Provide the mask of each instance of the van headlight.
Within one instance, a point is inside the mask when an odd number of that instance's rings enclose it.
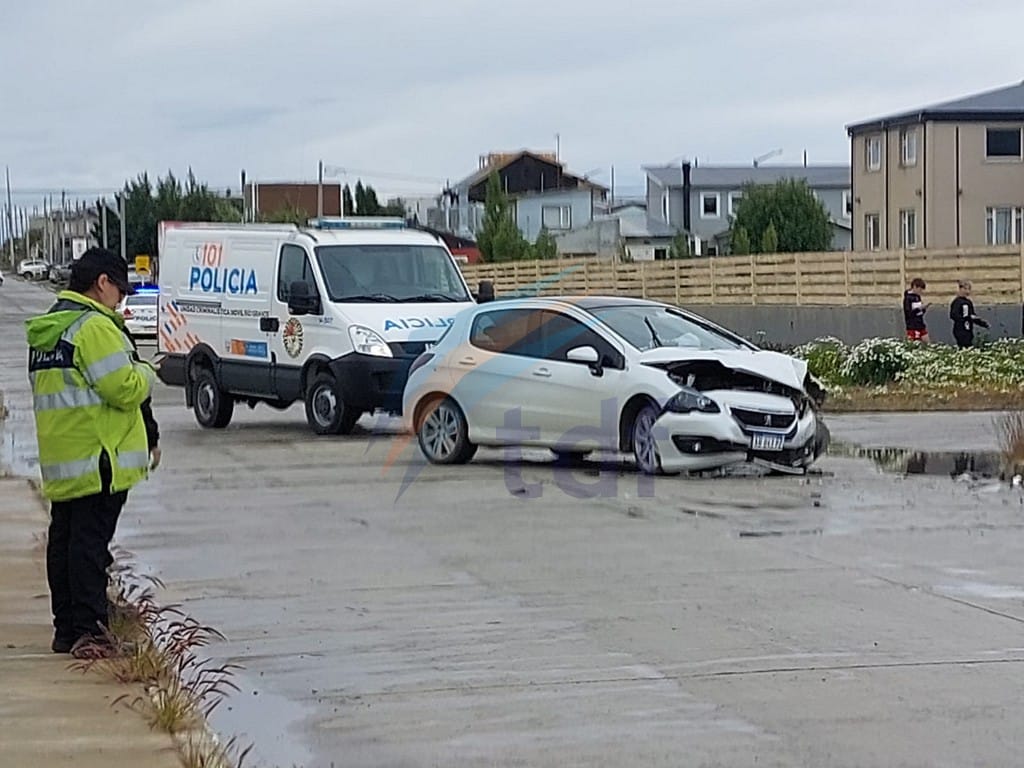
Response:
[[[362,326],[354,325],[349,328],[350,339],[355,352],[366,355],[384,357],[393,357],[392,352],[385,340],[375,330]]]
[[[720,409],[715,402],[698,391],[690,388],[684,388],[670,399],[665,406],[666,410],[681,413],[690,413],[695,411],[705,413],[719,413]]]

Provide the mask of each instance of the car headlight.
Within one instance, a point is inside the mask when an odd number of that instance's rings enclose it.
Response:
[[[393,357],[392,352],[385,340],[375,330],[362,326],[354,325],[349,328],[350,338],[355,352],[366,355],[384,357]]]
[[[704,413],[719,413],[720,409],[715,402],[698,391],[691,388],[684,388],[670,399],[665,406],[667,410],[679,413],[690,413],[694,411]]]

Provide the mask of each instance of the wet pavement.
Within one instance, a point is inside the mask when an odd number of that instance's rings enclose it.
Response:
[[[244,664],[240,688],[213,717],[220,731],[257,744],[248,765],[359,766],[535,766],[714,765],[913,766],[1017,765],[1023,747],[1024,626],[1024,506],[1019,489],[997,483],[961,483],[947,475],[892,471],[867,458],[832,456],[809,478],[644,479],[620,463],[555,470],[541,451],[507,464],[501,451],[484,451],[466,468],[426,467],[390,422],[364,421],[359,436],[318,439],[307,430],[301,410],[240,409],[228,430],[202,431],[183,407],[181,392],[164,389],[156,398],[165,451],[164,466],[132,494],[117,539],[169,585],[163,596],[229,637],[209,649],[215,660]],[[831,418],[832,433],[844,445],[958,453],[995,451],[991,414]],[[13,407],[3,445],[19,469],[33,468],[25,411],[24,350],[19,330],[0,339],[0,383]],[[16,329],[22,313],[48,300],[13,280],[0,291],[0,328]]]

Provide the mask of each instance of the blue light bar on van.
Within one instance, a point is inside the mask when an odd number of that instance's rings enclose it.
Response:
[[[155,294],[159,294],[159,287],[155,286],[137,286],[135,289],[135,295]]]
[[[328,230],[386,229],[403,229],[407,226],[403,219],[395,217],[357,217],[349,218],[323,217],[310,219],[307,224],[312,228]]]

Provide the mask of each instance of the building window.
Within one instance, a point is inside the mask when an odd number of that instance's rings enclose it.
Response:
[[[552,230],[564,230],[571,229],[571,206],[542,206],[542,225],[545,229]]]
[[[880,218],[878,213],[865,214],[865,242],[867,250],[876,251],[881,249],[881,239]]]
[[[901,164],[905,167],[911,167],[917,165],[917,132],[915,128],[902,129],[900,136],[901,152]]]
[[[719,193],[706,193],[701,194],[701,218],[718,218],[720,214],[719,212],[720,206],[720,197]]]
[[[654,248],[654,260],[667,260],[668,256],[668,248]]]
[[[1024,208],[1018,207],[988,207],[986,213],[987,244],[992,245],[1019,244],[1024,242]]]
[[[743,193],[739,191],[729,192],[728,199],[728,212],[730,216],[735,216],[738,204],[739,204],[743,197]]]
[[[882,161],[882,140],[880,136],[871,136],[866,139],[865,146],[865,160],[867,171],[877,171],[881,169]]]
[[[916,211],[913,209],[905,209],[900,211],[900,244],[902,248],[912,249],[917,247],[917,228]]]
[[[986,134],[986,157],[992,159],[1022,159],[1022,133],[1021,128],[1017,128],[988,128]]]
[[[853,216],[853,198],[851,190],[844,190],[842,199],[845,218],[851,219]]]

